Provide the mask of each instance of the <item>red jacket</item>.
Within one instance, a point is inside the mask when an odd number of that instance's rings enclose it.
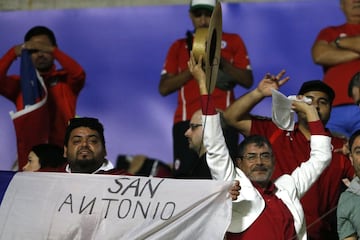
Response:
[[[22,121],[20,116],[15,124],[18,149],[19,168],[20,170],[27,160],[26,156],[33,145],[46,142],[63,146],[65,132],[69,119],[74,117],[76,113],[76,106],[77,98],[85,82],[85,73],[82,67],[73,59],[57,48],[53,52],[54,59],[63,67],[57,71],[55,64],[48,73],[42,74],[48,93],[48,98],[46,104],[46,110],[37,115],[35,120],[28,112]],[[23,109],[23,104],[20,83],[20,75],[7,75],[7,72],[11,65],[16,59],[15,49],[11,48],[0,60],[0,94],[13,102],[16,106],[16,110],[19,111]],[[35,139],[38,135],[43,137],[40,139]],[[43,133],[35,132],[37,131],[44,131]],[[35,126],[37,122],[40,126]],[[32,125],[28,125],[30,121]]]

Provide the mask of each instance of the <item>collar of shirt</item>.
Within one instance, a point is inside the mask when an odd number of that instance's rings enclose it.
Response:
[[[102,166],[93,172],[92,174],[94,174],[100,171],[107,171],[113,169],[114,167],[112,163],[110,161],[106,160],[102,165]],[[66,167],[66,172],[71,173],[71,170],[69,164],[67,164]]]
[[[260,187],[260,185],[255,182],[252,182],[252,183],[254,186],[259,192],[263,197],[264,194],[269,195],[274,195],[276,191],[276,187],[274,183],[270,181],[268,184],[269,185],[265,188]]]

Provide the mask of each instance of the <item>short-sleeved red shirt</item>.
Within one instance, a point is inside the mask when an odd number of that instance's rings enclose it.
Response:
[[[323,81],[326,83],[336,91],[336,95],[333,102],[333,106],[344,104],[353,104],[352,99],[348,95],[348,86],[350,81],[354,74],[360,71],[360,58],[352,61],[323,68],[324,70],[324,74]],[[320,40],[330,42],[334,41],[337,37],[355,36],[360,35],[360,24],[345,24],[338,26],[333,26],[322,29],[316,38],[316,42]]]
[[[201,108],[200,99],[200,95],[198,89],[198,85],[195,79],[191,79],[178,90],[178,95],[177,106],[174,117],[174,123],[182,121],[190,120],[194,112]],[[248,56],[247,50],[243,41],[238,34],[222,33],[221,52],[221,56],[228,61],[229,61],[236,67],[244,69],[250,69],[250,62]],[[189,52],[186,39],[184,38],[175,41],[171,46],[169,50],[163,67],[162,74],[168,73],[176,75],[182,72],[188,68]],[[212,94],[215,103],[215,107],[219,109],[224,109],[230,105],[234,100],[234,91],[226,91],[216,88]]]

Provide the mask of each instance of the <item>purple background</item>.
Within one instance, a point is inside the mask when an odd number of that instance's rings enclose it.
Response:
[[[114,163],[118,154],[144,154],[172,163],[172,143],[171,130],[176,101],[176,93],[162,98],[158,92],[158,85],[163,62],[170,44],[176,39],[185,36],[186,29],[193,29],[189,18],[187,5],[166,6],[125,7],[68,10],[24,11],[2,12],[0,16],[0,55],[4,54],[12,45],[22,43],[25,32],[34,25],[46,25],[54,30],[60,48],[79,62],[87,72],[87,81],[78,101],[77,114],[81,116],[91,116],[100,118],[104,125],[109,159]],[[339,1],[318,0],[313,1],[259,3],[223,3],[223,31],[235,32],[242,36],[247,46],[254,74],[255,86],[266,72],[276,73],[285,68],[291,79],[281,90],[286,95],[295,94],[303,81],[322,78],[322,69],[312,62],[310,50],[319,30],[328,25],[338,25],[345,21],[339,6]],[[16,108],[6,98],[0,96],[0,170],[10,169],[16,157],[16,145],[13,126],[8,112]],[[253,113],[270,116],[271,106],[271,99],[266,99],[254,109]],[[18,73],[18,62],[10,68],[10,73]],[[240,87],[236,87],[236,97],[246,92]]]

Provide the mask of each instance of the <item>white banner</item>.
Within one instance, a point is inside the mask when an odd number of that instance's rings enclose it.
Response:
[[[22,172],[16,174],[10,183],[0,207],[0,239],[13,240],[21,239],[46,240],[54,239],[83,240],[99,239],[103,240],[118,239],[130,240],[137,239],[164,239],[168,240],[179,239],[191,239],[222,240],[231,219],[231,200],[228,196],[228,190],[232,183],[212,180],[184,180],[115,175],[72,174],[64,173],[28,173]]]

